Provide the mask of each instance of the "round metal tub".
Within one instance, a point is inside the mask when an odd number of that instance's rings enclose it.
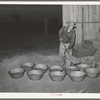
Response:
[[[79,65],[75,65],[81,70],[85,70],[83,69],[88,68],[92,67],[87,64],[77,64]]]
[[[43,76],[44,73],[40,70],[37,70],[33,69],[32,71],[28,71],[27,74],[30,80],[40,80]]]
[[[52,81],[59,82],[64,80],[66,73],[65,75],[65,71],[53,71],[49,73],[49,75]]]
[[[19,66],[22,68],[27,72],[28,71],[34,70],[33,69],[35,64],[30,62],[26,62],[28,63],[25,63]]]
[[[25,72],[26,71],[22,68],[14,68],[8,71],[8,72],[11,77],[11,78],[15,79],[19,79],[19,78],[23,77],[23,76]]]
[[[47,71],[48,67],[47,65],[43,64],[36,64],[34,67],[34,69],[43,71],[45,73]]]
[[[63,71],[63,67],[62,67],[58,65],[52,65],[54,66],[50,66],[49,69],[50,73],[52,71]]]
[[[100,70],[100,63],[96,63],[95,68],[96,66],[96,69]]]
[[[79,71],[80,69],[75,66],[68,66],[70,67],[66,67],[65,70],[65,71],[68,76],[70,72],[71,73],[73,71]]]
[[[69,73],[69,75],[72,81],[79,82],[83,81],[86,75],[86,73],[82,71],[71,71],[73,72]]]
[[[96,68],[87,68],[84,70],[86,73],[87,77],[94,78],[95,78],[100,74],[100,70],[99,70]]]

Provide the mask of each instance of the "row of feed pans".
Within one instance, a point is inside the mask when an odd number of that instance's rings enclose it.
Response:
[[[25,63],[19,66],[21,67],[17,68],[14,68],[8,71],[8,72],[11,77],[11,78],[15,79],[19,79],[19,78],[23,77],[24,73],[26,72],[30,80],[40,80],[47,71],[49,68],[49,75],[52,81],[57,81],[55,82],[63,81],[66,75],[69,75],[72,81],[74,81],[79,82],[84,80],[86,76],[92,78],[96,78],[100,73],[100,63],[98,63],[94,66],[90,66],[86,64],[79,64],[75,66],[71,66],[64,68],[58,65],[49,66],[44,64],[35,64],[30,62],[26,62],[28,63]]]

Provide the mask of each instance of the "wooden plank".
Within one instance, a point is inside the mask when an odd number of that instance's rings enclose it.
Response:
[[[93,10],[93,22],[97,21],[96,20],[96,5],[93,5],[92,12]],[[94,23],[93,26],[93,39],[97,38],[96,37],[96,23]]]
[[[67,7],[68,6],[64,5],[62,7],[62,14],[63,18],[62,16],[63,20],[63,26],[67,25],[66,24],[66,19],[67,13],[66,9],[67,11]]]
[[[85,34],[84,32],[85,36],[85,39],[100,39],[100,31],[99,33],[100,27],[100,23],[95,23],[95,22],[98,22],[100,18],[99,19],[100,15],[99,17],[99,12],[100,6],[98,5],[92,5],[94,6],[89,6],[90,8],[88,14],[89,12],[88,16],[89,14],[88,18],[89,20],[87,21],[92,22],[94,22],[94,23],[89,23],[89,25],[88,23],[89,27],[87,25],[86,22],[84,26]],[[84,11],[85,14],[84,15],[85,18],[83,19],[87,20],[86,16],[86,12]],[[88,34],[86,34],[86,30],[87,26],[88,28]],[[86,8],[85,6],[84,9]]]
[[[93,24],[91,23],[89,23],[89,32],[88,39],[93,39]],[[92,8],[93,5],[89,5],[89,22],[93,21],[92,20],[93,15]]]
[[[62,14],[63,26],[65,25],[66,19],[66,15],[65,17],[66,13],[65,11],[66,5],[63,5],[62,8]]]
[[[67,22],[71,21],[73,18],[72,14],[73,12],[72,7],[74,6],[68,5],[63,5],[62,9],[63,11],[62,10],[63,16],[63,25],[66,25],[66,21]],[[69,23],[67,23],[67,24],[68,24]]]
[[[89,20],[88,15],[89,17],[88,13],[89,15],[88,5],[84,5],[86,6],[83,6],[84,11],[83,12],[84,21],[82,22],[88,22]],[[90,35],[89,32],[89,24],[87,23],[82,24],[84,25],[84,39],[87,40],[89,35]]]
[[[76,23],[76,27],[77,25],[76,32],[76,43],[81,43],[82,39],[82,23],[77,23],[78,22],[82,22],[82,6],[80,5],[76,5],[78,6],[74,6],[74,20]]]
[[[98,5],[98,21],[100,21],[100,5]]]
[[[73,15],[73,17],[72,21],[76,22],[76,27],[77,27],[76,30],[76,43],[81,43],[82,39],[82,24],[80,23],[77,23],[79,20],[81,23],[82,20],[81,16],[82,16],[81,10],[81,6],[75,5],[73,7],[73,12],[74,10],[72,17]]]
[[[70,21],[73,22],[74,20],[74,6],[72,6],[74,5],[70,6]]]
[[[76,24],[76,28],[77,26],[76,31],[76,43],[81,43],[82,39],[82,24],[80,23],[81,24]]]
[[[62,6],[63,20],[63,25],[66,25],[66,22],[75,21],[79,20],[80,22],[81,19],[80,14],[81,16],[81,6],[77,6],[73,5],[75,6],[71,5],[64,5]],[[79,23],[75,25],[77,26],[76,33],[76,43],[81,43],[81,38],[82,34],[81,29],[82,31],[81,24],[82,23]],[[80,18],[78,18],[79,16]],[[79,8],[80,8],[80,9],[79,10]],[[78,14],[78,15],[77,16],[77,14]]]
[[[82,7],[83,6],[79,5],[77,7],[77,17],[76,21],[78,22],[82,22]]]
[[[83,19],[84,17],[84,22],[88,22],[86,23],[84,23],[84,39],[89,39],[87,40],[92,39],[100,39],[100,23],[96,23],[96,22],[100,22],[100,5],[84,5],[84,12]],[[64,12],[63,16],[64,14],[63,18],[64,22],[68,22],[72,21],[76,22],[76,24],[77,27],[76,32],[77,37],[76,40],[77,43],[81,42],[82,34],[82,23],[81,25],[82,19],[82,5],[64,5],[63,8],[64,8],[63,12]],[[81,23],[77,23],[77,22],[79,22]],[[94,23],[91,23],[92,22]]]
[[[96,25],[96,29],[97,35],[97,39],[100,39],[100,23],[99,23],[97,24]],[[100,21],[100,5],[97,5],[97,21]]]
[[[78,6],[74,6],[74,22],[76,22],[76,26],[77,26],[76,31],[76,43],[81,43],[82,39],[82,23],[77,23],[78,22],[82,22],[82,6],[80,5],[76,5]]]
[[[77,17],[78,10],[78,6],[76,5],[72,6],[74,7],[74,13],[73,18],[74,16],[74,22],[78,22],[77,21],[78,17],[77,19],[78,15]]]
[[[99,32],[100,28],[100,23],[96,23],[96,28],[95,26],[96,30],[95,28],[96,32],[95,35],[95,39],[100,39],[100,30]],[[100,6],[98,4],[96,7],[96,21],[99,21],[99,13],[100,15],[99,11],[100,13],[99,8]]]

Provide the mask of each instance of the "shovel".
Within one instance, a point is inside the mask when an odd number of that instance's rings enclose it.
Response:
[[[67,50],[67,49],[64,43],[62,42],[65,48],[64,57],[65,60],[65,54],[67,52],[68,54],[70,58],[71,55],[69,53],[69,51],[68,53]],[[66,59],[70,61],[72,65],[76,65],[75,66],[81,63],[82,62],[76,63],[78,64],[73,63],[70,59],[66,57]],[[64,62],[64,64],[65,64],[65,63]]]

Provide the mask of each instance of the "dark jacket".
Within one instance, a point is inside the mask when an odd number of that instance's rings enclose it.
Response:
[[[61,41],[66,44],[70,43],[68,48],[69,50],[73,48],[74,44],[75,44],[76,34],[74,29],[69,32],[68,31],[68,27],[65,32],[64,29],[64,28],[61,28],[59,31],[59,37],[60,41]]]

